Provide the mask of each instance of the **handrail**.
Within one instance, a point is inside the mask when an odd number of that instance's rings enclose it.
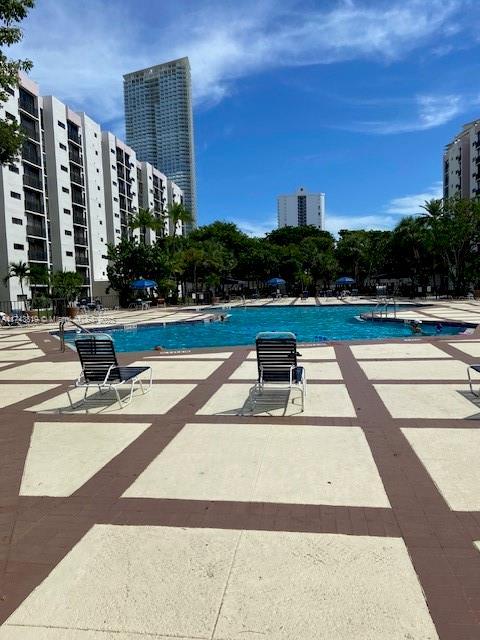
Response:
[[[383,313],[385,313],[385,318],[389,317],[388,316],[388,309],[389,305],[393,305],[393,312],[395,320],[397,316],[396,314],[397,310],[395,298],[387,298],[385,297],[378,301],[374,308],[371,312],[371,316],[372,320],[378,307],[379,309],[379,315],[381,320],[383,317]]]
[[[65,353],[65,332],[64,328],[66,323],[70,323],[86,333],[93,334],[93,332],[87,329],[70,318],[65,317],[60,320],[59,324],[60,346],[60,350]]]

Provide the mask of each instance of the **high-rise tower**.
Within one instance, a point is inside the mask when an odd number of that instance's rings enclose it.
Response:
[[[124,75],[124,96],[127,144],[135,150],[138,159],[151,163],[177,184],[183,190],[185,207],[196,217],[194,143],[190,67],[188,57],[178,59]]]

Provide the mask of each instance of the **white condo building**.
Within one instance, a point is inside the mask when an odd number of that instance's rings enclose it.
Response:
[[[134,151],[111,133],[101,131],[100,125],[83,113],[77,113],[53,96],[41,97],[37,84],[22,75],[19,87],[12,88],[5,103],[0,104],[0,117],[19,121],[27,136],[19,161],[0,167],[0,301],[17,301],[32,295],[28,283],[23,284],[23,294],[17,278],[10,278],[6,285],[3,281],[11,263],[26,262],[29,266],[38,265],[52,271],[76,271],[82,275],[84,283],[83,297],[92,297],[104,294],[108,285],[106,243],[118,244],[122,238],[142,235],[140,230],[131,230],[129,223],[140,207],[149,208],[162,222],[164,228],[157,232],[146,231],[144,241],[153,243],[159,235],[169,235],[172,230],[165,216],[168,202],[183,201],[183,191],[175,184],[172,189],[166,176],[148,163],[138,161]]]
[[[136,152],[138,158],[160,168],[168,178],[174,181],[183,191],[185,207],[196,217],[196,189],[193,120],[190,67],[188,58],[184,57],[124,75],[124,94],[126,133],[126,141]]]
[[[324,229],[325,215],[325,193],[310,193],[304,187],[300,187],[295,194],[278,196],[277,203],[278,228],[289,226],[300,226],[313,225],[320,229]]]
[[[443,193],[445,198],[457,196],[464,198],[480,197],[480,120],[476,120],[465,125],[460,133],[446,146],[443,157]]]

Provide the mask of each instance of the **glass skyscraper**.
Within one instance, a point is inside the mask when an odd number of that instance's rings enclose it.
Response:
[[[185,207],[196,217],[195,164],[190,66],[188,56],[124,75],[124,96],[127,144],[135,150],[138,159],[149,162],[163,172],[183,190]]]

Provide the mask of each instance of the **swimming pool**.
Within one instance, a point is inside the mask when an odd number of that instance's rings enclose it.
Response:
[[[358,320],[359,314],[369,312],[374,307],[362,305],[342,305],[343,306],[307,307],[275,307],[235,308],[221,313],[227,313],[231,316],[224,322],[205,323],[201,322],[172,323],[163,325],[140,325],[135,329],[114,328],[106,330],[114,340],[117,351],[122,352],[153,350],[157,345],[165,349],[176,349],[249,345],[253,344],[257,333],[261,331],[290,331],[295,333],[299,342],[320,342],[330,340],[363,340],[412,336],[411,330],[402,322],[368,322]],[[465,327],[443,326],[442,334],[451,335],[463,331]],[[431,335],[435,334],[435,326],[423,324],[422,329],[425,334]],[[65,334],[66,341],[73,342],[76,336],[75,332],[69,332]]]

